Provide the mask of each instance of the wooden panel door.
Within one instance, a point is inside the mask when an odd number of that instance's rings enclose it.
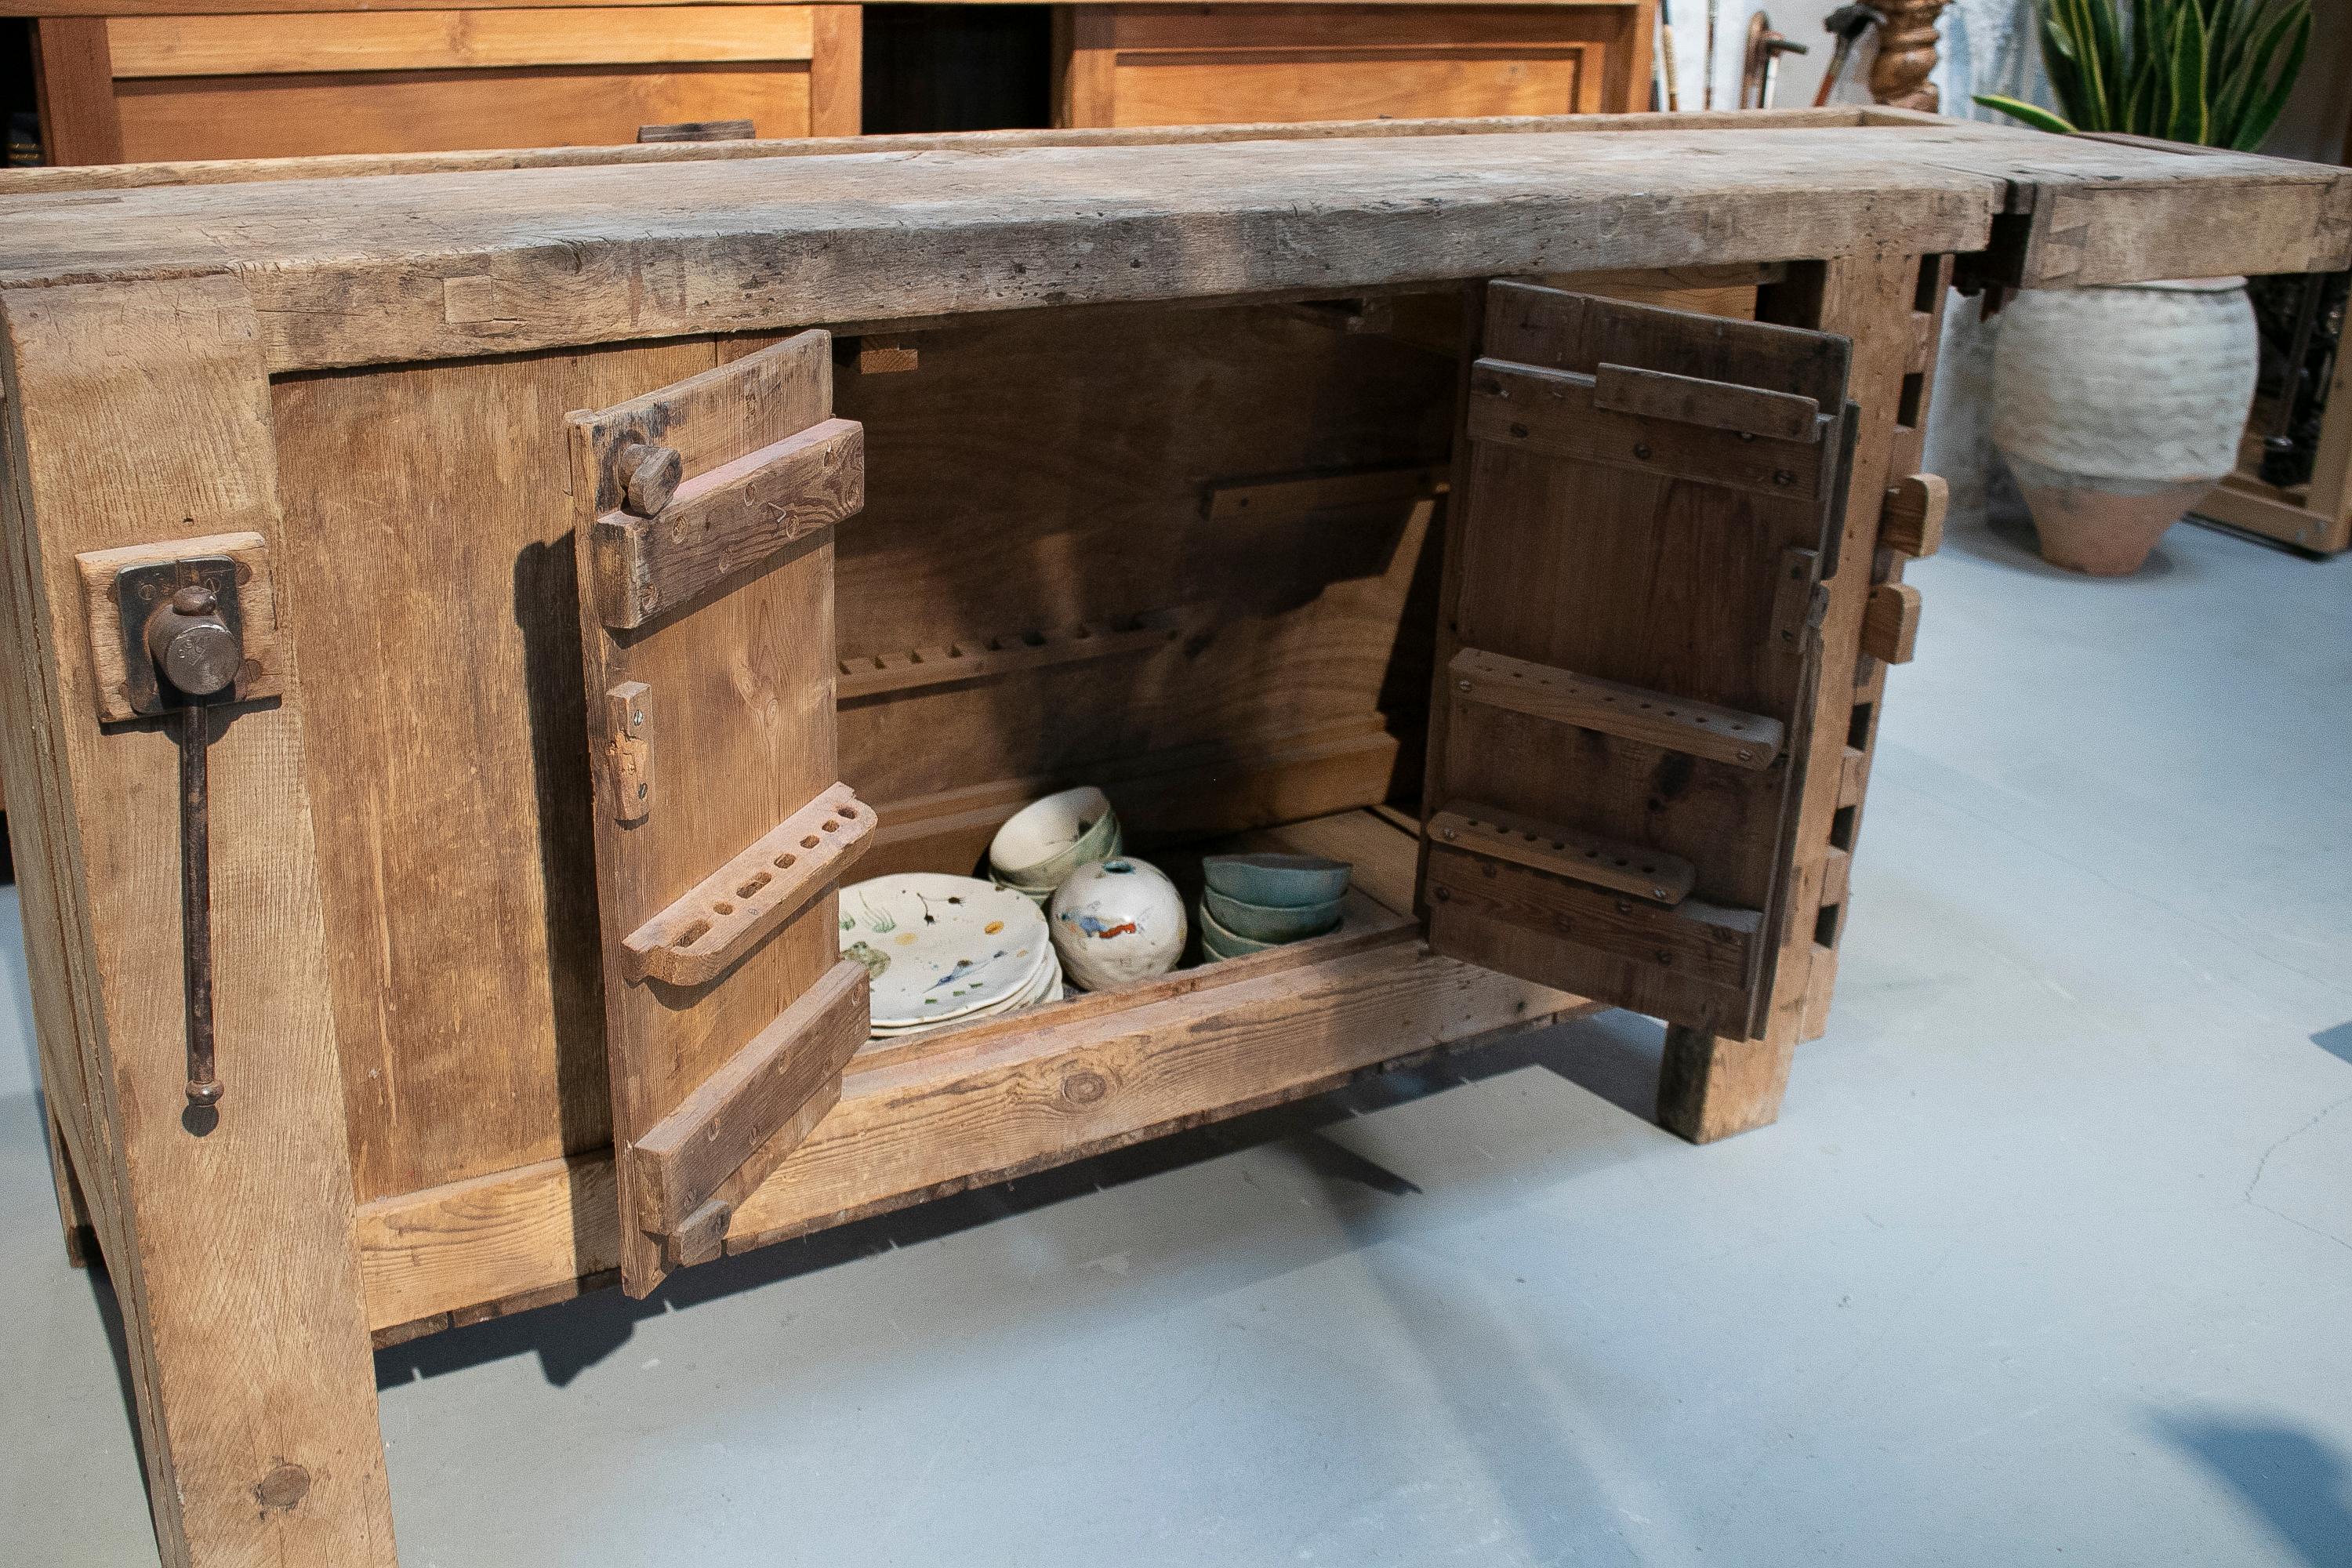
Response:
[[[830,334],[814,331],[629,403],[571,417],[578,565],[625,1289],[643,1297],[673,1268],[718,1257],[734,1207],[801,1142],[838,1097],[842,1068],[867,1032],[866,973],[838,954],[835,887],[871,836],[873,815],[836,777],[833,526],[863,505],[862,427],[833,416]]]
[[[1486,291],[1481,353],[1470,371],[1427,796],[1423,894],[1438,952],[1727,1037],[1759,1033],[1786,910],[1826,577],[1832,574],[1854,416],[1846,401],[1849,342],[1832,335],[1498,282]]]

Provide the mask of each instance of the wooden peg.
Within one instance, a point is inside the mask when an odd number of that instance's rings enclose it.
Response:
[[[1912,658],[1920,616],[1921,595],[1916,588],[1902,583],[1885,583],[1873,588],[1865,606],[1861,640],[1862,650],[1890,664],[1904,664]]]
[[[1919,473],[1907,477],[1886,489],[1878,535],[1878,546],[1915,559],[1933,555],[1940,546],[1948,506],[1948,485],[1941,476]]]

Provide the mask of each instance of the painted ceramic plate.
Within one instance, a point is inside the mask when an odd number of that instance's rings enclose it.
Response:
[[[871,977],[873,1023],[881,1026],[916,1026],[961,1017],[1018,995],[1034,981],[1050,944],[1043,913],[1028,898],[979,879],[929,873],[908,873],[875,879],[842,889],[839,900],[842,952],[865,963]]]
[[[989,1004],[960,1016],[896,1026],[876,1025],[870,1027],[870,1038],[898,1039],[950,1026],[976,1023],[1046,1002],[1063,1000],[1065,982],[1058,956],[1049,946],[1035,976],[1022,990],[1000,1002]]]

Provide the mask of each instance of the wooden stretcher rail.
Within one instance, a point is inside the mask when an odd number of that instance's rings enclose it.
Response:
[[[1499,708],[1753,770],[1768,768],[1779,754],[1786,731],[1780,720],[1466,647],[1448,664],[1455,700]]]
[[[623,943],[625,979],[633,983],[652,979],[680,986],[699,985],[717,976],[807,904],[862,854],[875,826],[875,816],[845,784],[837,784],[629,935]]]
[[[1431,840],[1480,855],[1624,892],[1669,907],[1682,902],[1696,880],[1695,868],[1682,858],[1476,804],[1457,802],[1431,816],[1425,834]]]
[[[857,656],[841,661],[835,697],[843,702],[1064,664],[1101,659],[1164,647],[1181,638],[1187,628],[1202,619],[1200,611],[1171,609],[1054,632],[1025,632],[986,637],[896,653]]]

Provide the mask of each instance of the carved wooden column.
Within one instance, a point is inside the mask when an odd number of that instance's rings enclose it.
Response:
[[[1937,59],[1937,18],[1949,0],[1876,0],[1886,17],[1869,79],[1873,98],[1878,104],[1933,112],[1939,109],[1939,93],[1928,79]]]

